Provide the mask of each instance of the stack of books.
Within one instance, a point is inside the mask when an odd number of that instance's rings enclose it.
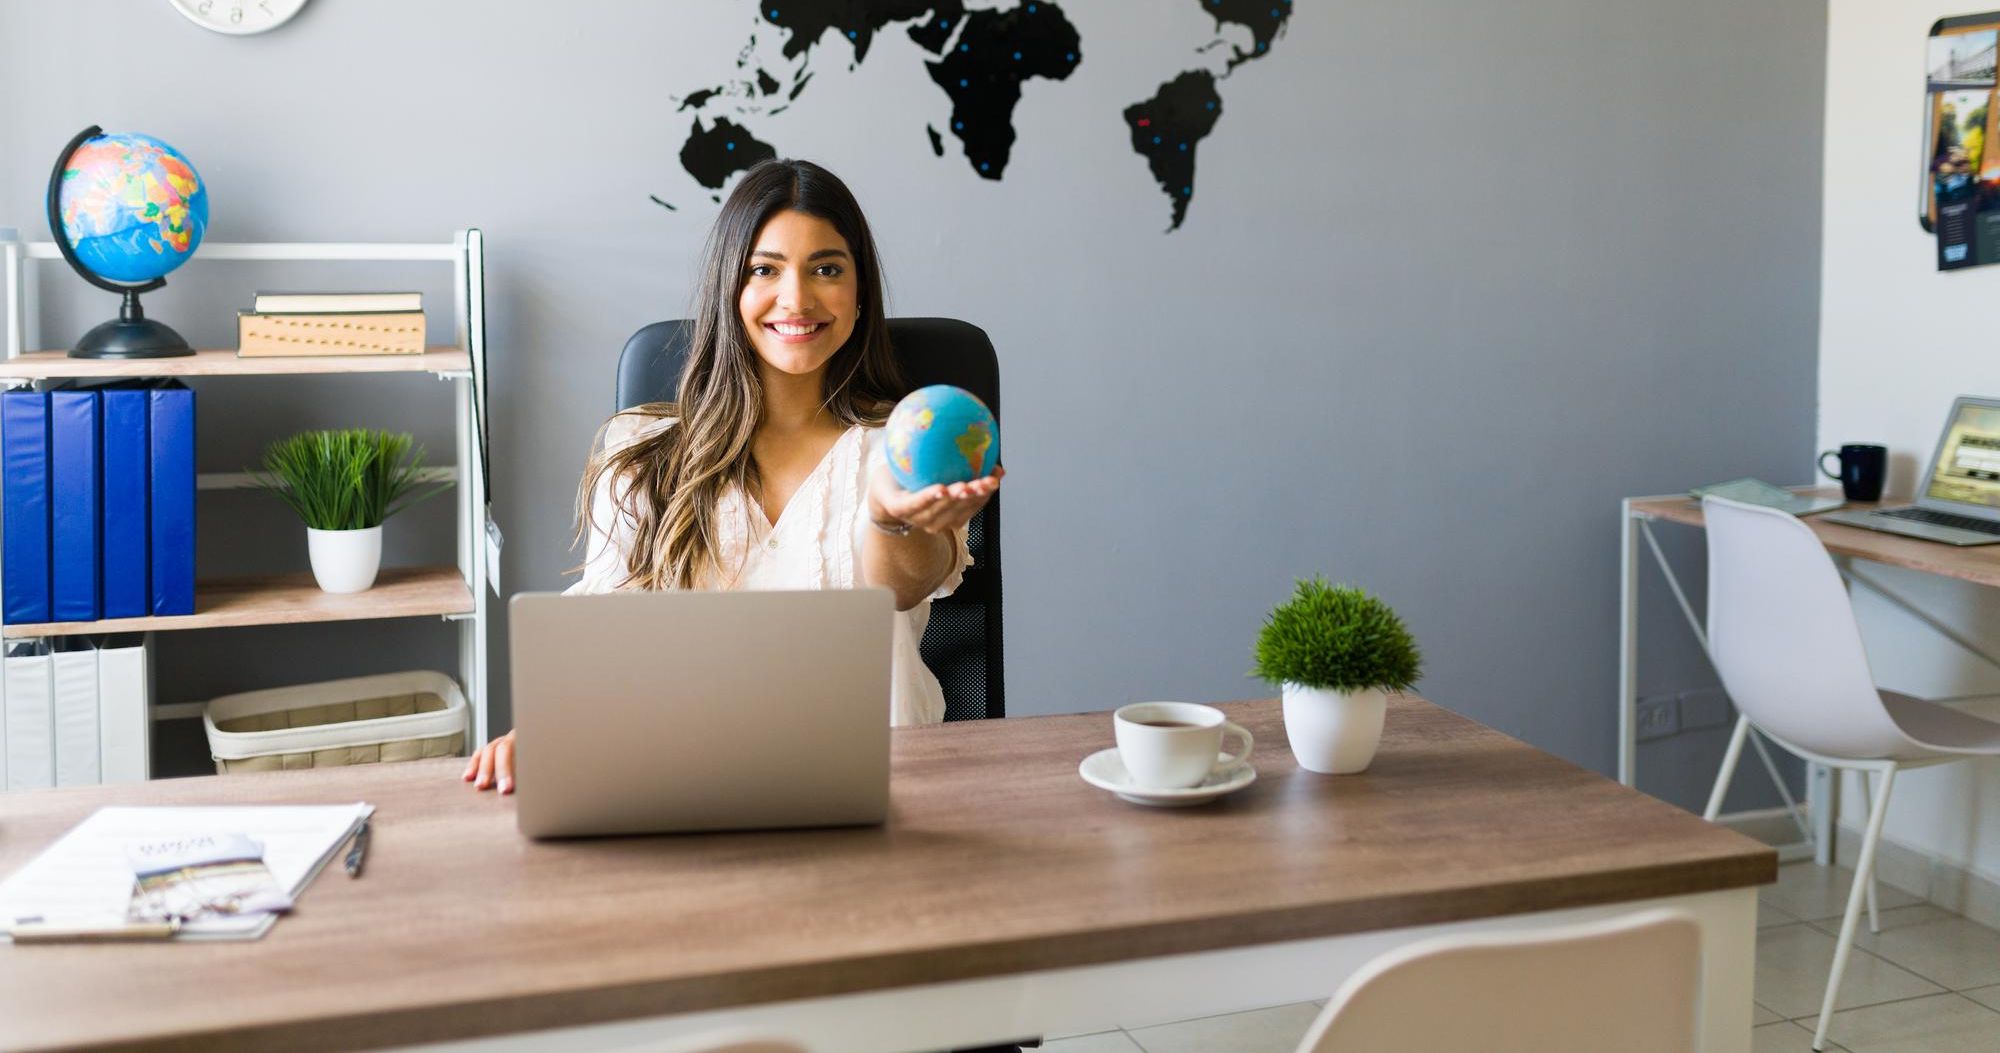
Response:
[[[278,357],[423,354],[425,347],[425,321],[419,292],[384,293],[257,293],[252,311],[239,312],[239,357]]]
[[[195,516],[194,393],[178,381],[155,381],[40,391],[0,392],[0,504],[7,528],[0,538],[0,569],[4,569],[4,600],[0,615],[9,624],[188,614],[194,610]]]

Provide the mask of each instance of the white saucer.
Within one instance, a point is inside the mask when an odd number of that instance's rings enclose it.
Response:
[[[1098,751],[1085,758],[1079,765],[1079,775],[1091,785],[1112,792],[1126,801],[1142,805],[1172,807],[1202,804],[1250,785],[1256,778],[1256,770],[1247,761],[1212,772],[1202,784],[1187,788],[1150,788],[1137,786],[1123,764],[1118,750],[1114,747]]]

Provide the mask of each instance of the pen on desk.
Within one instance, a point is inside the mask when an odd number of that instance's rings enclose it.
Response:
[[[158,922],[124,921],[101,922],[93,921],[49,921],[39,918],[24,918],[16,920],[7,932],[16,944],[150,940],[170,939],[180,931],[180,920],[176,918]]]
[[[370,822],[365,817],[353,837],[350,849],[345,859],[345,866],[350,878],[360,878],[370,834]]]

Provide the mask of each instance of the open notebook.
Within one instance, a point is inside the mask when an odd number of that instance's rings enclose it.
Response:
[[[114,924],[125,917],[133,898],[135,876],[127,852],[134,844],[201,835],[242,834],[263,844],[265,864],[284,893],[296,898],[325,864],[359,830],[375,809],[370,804],[331,806],[197,807],[110,807],[99,809],[19,870],[0,882],[0,933],[10,925],[30,919],[67,924]],[[256,939],[269,929],[277,915],[264,914],[191,920],[180,928],[177,939]]]
[[[1800,517],[1839,508],[1845,503],[1839,496],[1824,496],[1784,489],[1753,478],[1744,478],[1692,489],[1689,495],[1697,500],[1708,495],[1774,508]]]

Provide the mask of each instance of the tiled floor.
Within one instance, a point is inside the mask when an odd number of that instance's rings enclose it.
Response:
[[[1882,933],[1868,934],[1865,922],[1851,954],[1827,1048],[1857,1053],[2000,1053],[2000,934],[1885,885],[1879,887]],[[1808,1051],[1852,872],[1801,863],[1781,867],[1779,882],[1761,891],[1756,971],[1754,1053]],[[1291,1053],[1319,1013],[1321,1004],[1308,1002],[1137,1029],[1058,1038],[1043,1046],[1044,1053]]]

